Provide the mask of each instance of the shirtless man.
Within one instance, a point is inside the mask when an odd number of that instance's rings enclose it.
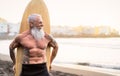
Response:
[[[56,55],[58,50],[58,46],[56,41],[49,35],[43,31],[43,26],[44,26],[41,15],[37,14],[33,14],[28,17],[28,21],[30,29],[22,33],[17,36],[16,37],[12,42],[9,47],[10,51],[10,56],[13,62],[13,63],[15,67],[16,62],[15,60],[15,56],[14,49],[18,47],[22,47],[24,50],[23,49],[24,54],[22,64],[22,68],[21,75],[19,76],[49,76],[49,74],[46,67],[47,60],[46,57],[46,50],[47,46],[49,46],[53,48],[52,51],[50,62],[50,66],[51,68],[51,64]]]

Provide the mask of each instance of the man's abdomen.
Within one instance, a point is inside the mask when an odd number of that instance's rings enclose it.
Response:
[[[27,52],[24,52],[23,63],[26,64],[32,64],[45,63],[46,61],[46,51],[44,50],[42,50],[38,48],[33,48],[28,51],[30,52],[25,53]]]

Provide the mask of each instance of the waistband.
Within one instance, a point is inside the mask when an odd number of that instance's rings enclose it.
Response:
[[[45,68],[46,67],[46,63],[41,63],[37,64],[22,64],[22,67],[25,68],[31,68],[33,69],[36,68],[34,69],[39,68]]]

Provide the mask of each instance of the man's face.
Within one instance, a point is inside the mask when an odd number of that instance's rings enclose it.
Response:
[[[33,29],[31,28],[35,27],[40,30],[42,27],[43,29],[43,21],[41,16],[36,16],[30,23],[30,28]]]
[[[34,26],[39,29],[41,29],[43,27],[43,23],[42,18],[38,16],[38,18],[37,16],[34,22]]]

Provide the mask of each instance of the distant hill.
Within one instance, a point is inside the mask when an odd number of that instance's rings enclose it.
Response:
[[[2,18],[0,18],[0,22],[6,22],[8,21]]]

